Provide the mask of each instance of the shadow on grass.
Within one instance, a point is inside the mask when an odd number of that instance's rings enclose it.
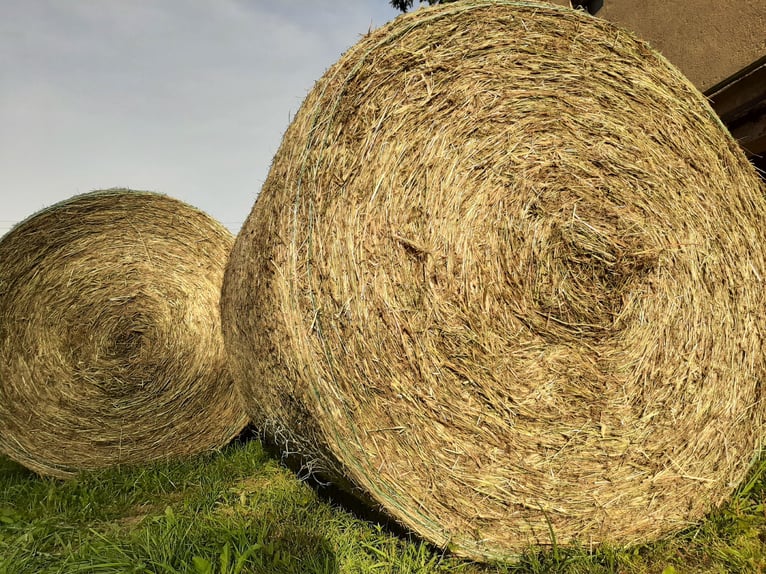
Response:
[[[283,527],[277,536],[271,540],[266,548],[267,564],[271,572],[279,572],[282,567],[289,571],[289,564],[296,563],[300,565],[302,572],[320,574],[336,574],[339,570],[335,553],[326,539],[313,533],[309,533],[304,529],[293,527]]]
[[[266,453],[288,468],[299,480],[311,488],[321,500],[334,507],[341,507],[360,520],[380,526],[386,532],[409,541],[420,539],[415,533],[398,523],[381,508],[376,508],[372,502],[361,492],[357,493],[351,492],[351,485],[341,487],[321,476],[306,472],[305,459],[298,455],[285,456],[280,446],[273,442],[254,427],[248,426],[234,441],[243,444],[252,440],[260,441]]]
[[[0,479],[26,479],[36,477],[37,475],[22,465],[10,459],[3,455],[0,455]]]

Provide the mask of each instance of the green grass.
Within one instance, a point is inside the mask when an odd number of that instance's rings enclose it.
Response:
[[[299,480],[268,453],[256,439],[241,444],[233,444],[220,453],[171,464],[86,474],[68,482],[40,478],[6,459],[0,458],[0,574],[77,573],[274,573],[319,574],[348,573],[453,573],[476,574],[515,573],[607,573],[766,572],[765,461],[759,464],[734,499],[695,528],[648,546],[628,549],[557,549],[526,554],[518,564],[482,566],[451,557],[417,539],[360,516]]]

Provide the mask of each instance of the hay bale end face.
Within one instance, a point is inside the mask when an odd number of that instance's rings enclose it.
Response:
[[[233,240],[230,233],[207,215],[179,201],[154,193],[116,189],[79,195],[38,212],[16,226],[0,242],[0,450],[38,473],[66,478],[79,471],[188,455],[223,446],[241,431],[248,420],[229,373],[220,330],[219,300],[224,268]]]
[[[636,544],[685,527],[725,500],[747,472],[764,432],[764,404],[759,386],[766,373],[763,354],[766,206],[755,172],[699,93],[675,68],[640,40],[606,22],[564,8],[505,0],[451,3],[406,14],[362,39],[320,78],[287,131],[260,196],[235,243],[224,280],[222,310],[224,337],[234,373],[254,420],[315,470],[353,485],[392,516],[432,542],[474,559],[508,559],[532,545],[585,543]]]

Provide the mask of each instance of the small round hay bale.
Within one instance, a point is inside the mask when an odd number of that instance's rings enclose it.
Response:
[[[155,193],[116,189],[79,195],[40,211],[18,224],[0,242],[0,451],[38,473],[66,478],[78,471],[193,454],[223,446],[241,431],[248,420],[228,369],[220,328],[219,300],[224,269],[233,241],[231,234],[209,216],[177,200]]]
[[[234,373],[254,421],[317,470],[351,485],[424,538],[473,559],[509,559],[530,545],[642,542],[689,525],[728,497],[747,471],[764,432],[764,404],[759,385],[766,375],[763,352],[766,207],[755,172],[698,91],[672,66],[640,40],[606,22],[567,9],[505,0],[451,3],[405,15],[362,39],[320,78],[287,131],[260,196],[235,243],[224,280],[222,310],[224,337]]]

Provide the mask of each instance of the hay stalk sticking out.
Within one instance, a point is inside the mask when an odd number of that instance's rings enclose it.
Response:
[[[766,375],[763,352],[766,207],[755,172],[702,97],[680,73],[642,41],[604,21],[556,7],[498,0],[451,3],[405,15],[361,40],[317,82],[286,133],[261,194],[236,242],[224,281],[222,304],[224,336],[235,374],[254,420],[315,469],[357,488],[397,519],[429,540],[473,559],[507,559],[530,545],[583,543],[637,543],[686,527],[727,498],[748,469],[765,429],[760,383]]]
[[[230,378],[220,330],[219,299],[224,266],[234,239],[228,231],[205,214],[181,202],[159,194],[116,189],[76,196],[39,212],[19,224],[0,241],[0,450],[38,473],[67,477],[78,471],[187,455],[223,446],[245,426],[247,417]]]

